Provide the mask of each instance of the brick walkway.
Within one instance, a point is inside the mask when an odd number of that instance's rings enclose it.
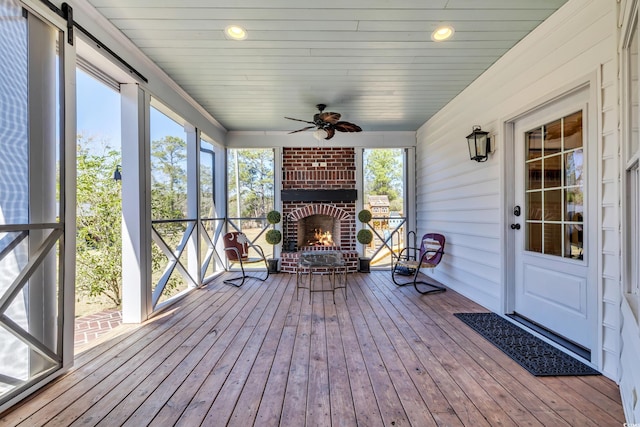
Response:
[[[77,347],[85,344],[110,331],[122,323],[121,314],[120,310],[112,309],[81,317],[75,319],[75,328],[74,345]]]

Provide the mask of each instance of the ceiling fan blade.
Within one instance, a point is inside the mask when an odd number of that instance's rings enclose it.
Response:
[[[336,124],[340,118],[341,114],[333,112],[323,112],[318,115],[319,119],[327,123],[334,124]]]
[[[340,121],[336,123],[335,123],[334,127],[337,131],[344,132],[361,132],[362,130],[358,125],[348,122],[344,121]]]
[[[283,117],[290,120],[298,121],[306,123],[313,124],[315,125],[315,123],[310,121],[304,120],[293,118],[287,117]]]
[[[292,131],[287,134],[291,134],[304,131],[315,128],[317,126],[309,126],[307,127],[293,131]]]
[[[327,133],[327,136],[323,139],[327,140],[331,139],[335,134],[335,131],[333,127],[328,127],[324,129]]]

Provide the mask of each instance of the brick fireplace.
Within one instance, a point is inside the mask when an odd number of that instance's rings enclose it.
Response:
[[[357,271],[358,257],[355,236],[356,225],[355,152],[354,148],[333,147],[313,148],[294,148],[284,147],[283,152],[282,191],[283,231],[283,247],[281,271],[293,273],[297,263],[299,252],[314,250],[341,250],[347,260],[349,273]],[[327,240],[329,234],[332,241]]]

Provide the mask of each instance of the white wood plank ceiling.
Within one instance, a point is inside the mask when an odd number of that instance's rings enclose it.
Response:
[[[343,119],[360,125],[364,131],[398,131],[415,130],[482,73],[503,54],[566,2],[562,0],[239,0],[88,0],[104,15],[229,130],[294,130],[305,124],[283,119],[287,116],[311,120],[318,103],[328,104],[327,110],[342,113]],[[431,41],[431,34],[441,23],[455,27],[455,35],[448,42]],[[230,24],[242,25],[249,35],[244,41],[228,40],[223,31]]]

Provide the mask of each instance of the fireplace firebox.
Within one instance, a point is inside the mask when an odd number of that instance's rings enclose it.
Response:
[[[334,217],[327,215],[317,214],[298,220],[297,235],[297,247],[334,246],[340,241],[340,220]]]

